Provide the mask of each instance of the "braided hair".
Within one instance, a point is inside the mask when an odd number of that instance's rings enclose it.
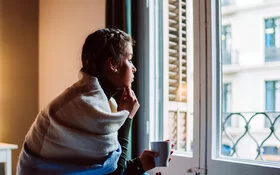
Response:
[[[103,28],[105,29],[100,29],[89,35],[87,37],[83,46],[82,51],[82,68],[81,70],[85,72],[94,76],[98,76],[102,71],[103,65],[106,60],[110,57],[111,57],[113,61],[117,64],[119,64],[121,60],[121,56],[124,52],[124,50],[129,42],[130,43],[134,46],[135,41],[126,33],[119,29],[107,28]]]

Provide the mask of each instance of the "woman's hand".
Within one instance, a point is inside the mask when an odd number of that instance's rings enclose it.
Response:
[[[118,111],[122,110],[126,110],[130,113],[128,117],[131,118],[133,118],[138,110],[140,106],[140,105],[132,89],[128,87],[127,87],[125,88],[124,88],[121,96],[119,101],[118,102]]]
[[[141,162],[143,170],[146,171],[150,170],[156,167],[155,166],[154,158],[158,156],[158,154],[157,153],[150,150],[145,150],[140,154],[139,158]],[[172,142],[171,148],[172,146],[172,150],[170,151],[170,155],[174,154],[173,153],[173,149],[175,145]],[[161,173],[162,172],[157,172],[156,175],[160,175]],[[171,161],[171,158],[169,158],[169,161]],[[167,141],[169,141],[168,139]]]
[[[140,154],[139,158],[141,162],[143,170],[146,171],[147,171],[154,168],[155,166],[154,158],[158,156],[158,154],[157,153],[150,150],[145,150]]]

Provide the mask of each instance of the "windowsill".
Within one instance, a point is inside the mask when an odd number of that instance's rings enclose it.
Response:
[[[191,152],[176,151],[174,151],[174,152],[172,155],[174,156],[185,157],[193,158],[191,157],[193,157],[193,153]]]
[[[269,161],[253,160],[241,159],[237,158],[223,157],[218,157],[216,158],[212,158],[213,160],[226,162],[240,164],[254,165],[268,167],[275,168],[279,168],[280,164],[279,162],[273,161]]]

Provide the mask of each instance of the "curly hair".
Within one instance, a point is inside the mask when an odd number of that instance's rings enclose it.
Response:
[[[133,38],[123,31],[119,29],[107,28],[103,28],[105,29],[100,29],[89,35],[87,37],[83,46],[82,51],[82,68],[81,70],[92,75],[96,76],[100,73],[102,72],[102,68],[105,61],[110,57],[118,64],[121,60],[121,56],[124,52],[124,50],[126,47],[128,43],[135,44],[135,41],[132,39]]]

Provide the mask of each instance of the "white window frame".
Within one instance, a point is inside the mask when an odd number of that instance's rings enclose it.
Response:
[[[207,81],[207,129],[208,133],[207,138],[207,147],[209,151],[207,153],[207,163],[208,175],[221,175],[228,174],[226,175],[247,174],[262,175],[266,174],[273,175],[279,175],[280,171],[280,163],[275,163],[259,161],[241,160],[221,158],[218,158],[219,153],[220,139],[216,137],[219,136],[220,130],[220,122],[217,116],[221,116],[220,104],[216,102],[221,102],[220,95],[221,84],[220,81],[221,65],[219,57],[220,53],[219,40],[219,8],[219,0],[205,0],[207,8],[207,34],[209,34],[207,38],[207,58],[207,74],[208,72]]]
[[[218,12],[219,0],[194,0],[193,26],[194,30],[193,36],[194,40],[194,56],[195,60],[194,65],[194,85],[196,90],[194,96],[195,100],[194,105],[194,112],[196,116],[194,121],[194,145],[195,149],[191,158],[185,155],[174,153],[169,167],[162,169],[156,169],[150,172],[155,172],[160,171],[164,174],[194,174],[197,170],[200,174],[217,175],[243,175],[247,174],[262,175],[266,174],[273,175],[280,175],[279,163],[272,164],[265,162],[238,160],[218,158],[220,142],[219,136],[220,126],[218,117],[220,114],[220,105],[221,101],[220,96],[221,83],[220,70],[221,64],[219,60],[220,53],[219,40],[219,16]],[[140,117],[142,117],[139,123],[139,127],[141,135],[141,142],[138,148],[140,153],[143,149],[147,149],[150,140],[163,139],[159,134],[161,121],[159,118],[160,115],[157,111],[159,106],[159,93],[163,93],[158,80],[159,75],[158,73],[159,69],[156,65],[161,55],[153,51],[159,50],[158,36],[161,32],[153,29],[160,19],[156,14],[157,7],[151,7],[157,5],[159,1],[164,2],[166,0],[147,0],[138,2],[144,7],[144,17],[139,22],[139,24],[145,32],[138,38],[145,40],[149,40],[149,44],[143,46],[143,50],[138,50],[140,61],[140,67],[138,68],[140,76],[140,85],[145,89],[140,92],[141,100]],[[194,171],[187,173],[188,170]]]
[[[145,91],[150,93],[146,93],[145,98],[149,99],[149,111],[145,111],[150,114],[149,119],[149,127],[150,125],[149,134],[149,141],[159,139],[164,139],[162,134],[158,133],[163,131],[164,128],[158,124],[164,124],[163,120],[159,119],[162,117],[159,112],[154,111],[156,106],[162,107],[159,102],[161,100],[159,97],[159,93],[163,93],[164,90],[159,86],[160,83],[157,78],[161,78],[158,71],[161,71],[158,67],[155,69],[151,68],[154,63],[159,63],[160,56],[164,57],[164,56],[154,52],[155,50],[159,50],[159,39],[158,35],[162,33],[158,30],[157,26],[160,19],[157,15],[160,10],[158,6],[161,1],[163,6],[166,5],[167,1],[155,0],[149,0],[151,1],[146,1],[148,10],[149,28],[149,46],[148,50],[150,50],[149,55],[149,62],[146,68],[149,67],[149,70],[145,69],[151,74],[145,77],[149,77],[149,88],[153,87],[155,89],[149,89]],[[204,155],[206,154],[205,146],[201,146],[199,141],[201,137],[206,138],[205,133],[201,134],[200,125],[203,123],[204,127],[207,126],[205,122],[201,122],[201,105],[200,88],[194,90],[194,96],[196,100],[194,102],[194,114],[196,118],[194,122],[194,137],[193,141],[194,147],[193,153],[190,157],[189,155],[176,152],[172,154],[172,160],[168,168],[158,170],[157,168],[149,172],[152,173],[159,171],[163,173],[170,174],[175,172],[177,174],[185,174],[189,170],[196,169],[199,167],[204,167],[201,169],[205,169],[205,157],[200,160],[201,156],[200,150],[202,150]],[[198,87],[205,86],[200,81],[202,74],[204,77],[205,73],[201,73],[200,68],[200,54],[202,47],[199,47],[202,40],[198,39],[193,41],[195,46],[194,54],[193,57],[198,59],[194,59],[194,68],[197,72],[194,72],[194,79],[196,79],[194,87]],[[201,0],[194,0],[193,7],[197,13],[192,15],[192,22],[195,21],[193,27],[195,29],[200,26],[199,20],[201,20],[200,18],[199,9],[201,9]],[[193,38],[200,38],[201,36],[200,30],[194,30]],[[164,46],[166,44],[165,41],[162,41]],[[166,20],[161,22],[167,22]],[[147,141],[144,142],[147,144]],[[163,28],[163,30],[167,28]]]

